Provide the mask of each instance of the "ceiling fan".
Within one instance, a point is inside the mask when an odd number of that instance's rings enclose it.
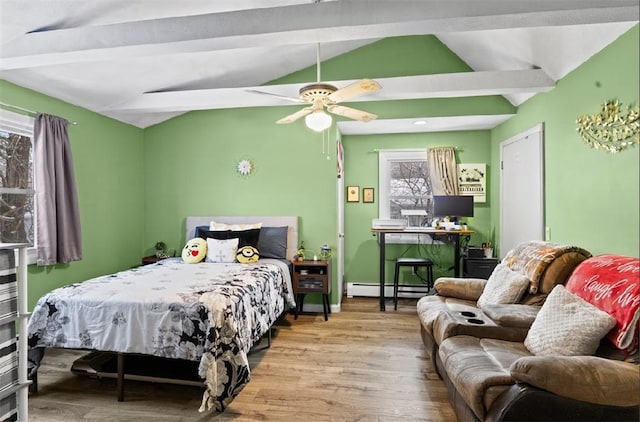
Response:
[[[363,79],[348,85],[340,89],[330,84],[321,82],[320,71],[320,45],[317,44],[316,52],[317,58],[317,82],[303,86],[299,91],[299,98],[289,97],[256,90],[251,91],[257,93],[277,96],[277,97],[300,103],[305,103],[310,105],[277,121],[278,124],[286,124],[294,122],[304,116],[306,124],[310,129],[320,132],[330,127],[332,122],[331,116],[325,113],[324,109],[330,113],[346,117],[355,120],[366,122],[376,119],[377,115],[372,113],[340,105],[338,103],[381,89],[380,84],[372,79]]]

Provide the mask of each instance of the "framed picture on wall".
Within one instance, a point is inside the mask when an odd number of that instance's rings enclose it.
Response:
[[[347,186],[347,194],[346,198],[347,202],[359,202],[359,186]]]
[[[374,201],[374,188],[363,188],[363,203],[373,203]]]
[[[486,163],[466,164],[458,164],[458,175],[459,191],[460,195],[472,195],[474,198],[474,203],[482,203],[486,202]]]

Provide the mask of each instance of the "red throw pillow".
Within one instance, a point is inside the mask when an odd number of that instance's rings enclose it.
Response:
[[[638,345],[638,332],[637,328],[640,303],[640,259],[632,257],[608,254],[596,256],[583,261],[573,272],[566,284],[567,290],[613,316],[617,320],[617,324],[606,336],[620,349],[628,353],[636,352]]]

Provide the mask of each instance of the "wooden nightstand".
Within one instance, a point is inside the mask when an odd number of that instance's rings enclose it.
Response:
[[[331,291],[331,268],[330,261],[325,261],[321,260],[315,261],[306,260],[304,261],[293,261],[293,289],[296,296],[296,302],[297,306],[296,317],[298,312],[302,312],[304,298],[306,294],[322,294],[323,308],[325,321],[328,321],[328,314],[331,313],[329,296]]]
[[[149,255],[151,256],[146,256],[141,259],[141,265],[147,265],[155,263],[166,258],[158,258],[158,257],[154,255]]]

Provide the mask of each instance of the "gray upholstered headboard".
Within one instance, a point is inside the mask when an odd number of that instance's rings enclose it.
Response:
[[[287,250],[286,255],[287,259],[292,259],[298,246],[298,216],[188,216],[186,219],[186,234],[185,239],[189,239],[193,237],[196,226],[202,226],[209,225],[211,221],[227,224],[244,224],[257,223],[261,222],[263,227],[279,227],[288,226],[287,237]]]

